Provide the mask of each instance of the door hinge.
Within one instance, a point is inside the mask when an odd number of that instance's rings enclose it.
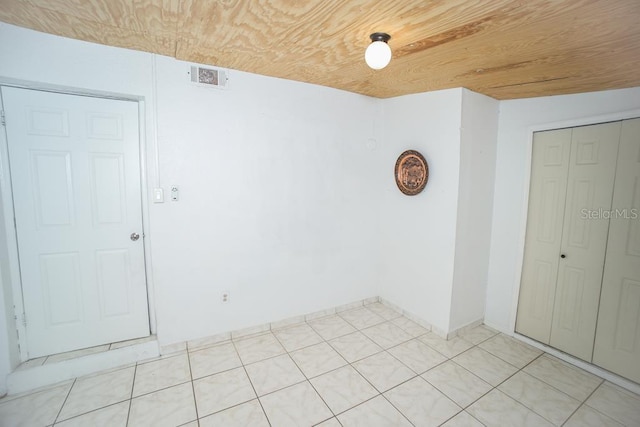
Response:
[[[27,327],[27,320],[26,313],[23,313],[22,316],[22,323],[25,328]]]
[[[5,112],[4,110],[0,110],[0,124],[1,122],[2,126],[6,126],[6,121]]]

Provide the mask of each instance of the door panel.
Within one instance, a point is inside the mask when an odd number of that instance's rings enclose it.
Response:
[[[73,195],[71,169],[71,152],[32,150],[30,154],[30,172],[35,202],[37,224],[39,228],[54,226],[74,226],[74,210],[72,205]]]
[[[571,155],[569,167],[566,203],[564,213],[561,251],[566,257],[560,259],[551,329],[550,344],[554,347],[587,361],[591,362],[600,294],[609,222],[607,216],[597,214],[611,210],[612,196],[620,133],[621,122],[615,122],[576,128],[572,130]]]
[[[46,324],[53,326],[82,322],[82,308],[81,303],[82,297],[79,263],[79,252],[72,253],[41,254],[39,260],[44,300],[43,306],[46,312]]]
[[[571,128],[534,133],[532,160],[532,173],[524,260],[517,316],[516,331],[542,342],[549,343],[553,304],[556,286],[563,220],[571,142]]]
[[[137,103],[132,102],[1,87],[5,112],[23,295],[27,321],[27,347],[30,358],[149,335],[143,241],[130,240],[131,233],[142,233],[138,109]]]
[[[640,118],[622,122],[620,146],[613,199],[607,250],[593,359],[593,363],[640,383]]]

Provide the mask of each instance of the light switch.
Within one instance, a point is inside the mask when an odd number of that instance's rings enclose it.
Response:
[[[153,202],[156,203],[163,203],[164,201],[164,193],[162,188],[154,188],[153,191]]]
[[[171,201],[178,201],[179,199],[179,190],[178,186],[171,186]]]

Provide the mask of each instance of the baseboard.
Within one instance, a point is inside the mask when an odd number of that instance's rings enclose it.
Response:
[[[330,308],[301,315],[289,317],[272,322],[261,324],[238,330],[231,331],[214,335],[191,340],[178,342],[160,346],[160,353],[164,355],[187,349],[192,350],[214,345],[232,339],[236,339],[256,335],[270,331],[280,329],[304,322],[332,315],[380,301],[379,296],[375,296]],[[401,314],[403,309],[397,309]]]
[[[476,320],[469,323],[458,328],[454,329],[449,332],[448,333],[446,339],[451,339],[457,336],[462,333],[474,328],[485,323],[483,318],[480,319]]]

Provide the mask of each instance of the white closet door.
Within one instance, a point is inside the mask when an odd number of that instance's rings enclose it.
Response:
[[[549,343],[553,305],[556,287],[561,241],[569,163],[572,129],[561,129],[534,133],[532,160],[532,173],[530,190],[525,252],[517,316],[516,331],[544,343]]]
[[[640,383],[640,119],[623,121],[622,128],[610,227],[594,353],[593,363]]]
[[[565,208],[560,261],[553,314],[550,343],[554,347],[587,361],[591,362],[600,294],[609,224],[608,218],[592,218],[598,212],[605,212],[611,209],[613,188],[621,126],[621,122],[616,122],[576,128],[573,129],[566,202]]]

